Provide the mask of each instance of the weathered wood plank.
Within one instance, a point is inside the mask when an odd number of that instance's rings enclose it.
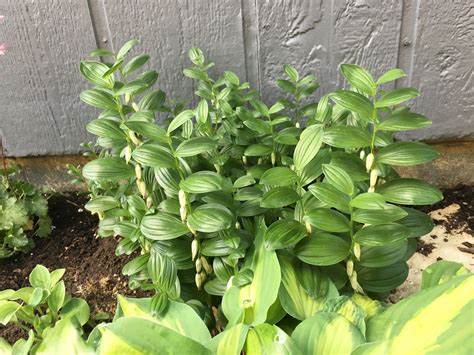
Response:
[[[0,58],[0,105],[1,109],[0,120],[0,129],[9,155],[20,156],[25,155],[64,154],[78,151],[79,144],[87,138],[84,127],[92,112],[79,101],[78,95],[86,85],[79,72],[78,67],[79,60],[95,46],[95,42],[86,1],[64,0],[35,1],[30,0],[1,0],[0,5],[0,14],[7,16],[0,26],[0,41],[6,43],[8,47],[7,53]]]
[[[152,57],[148,66],[157,70],[160,74],[159,85],[167,94],[170,99],[177,100],[189,101],[193,92],[192,80],[185,77],[182,72],[184,68],[191,65],[187,54],[189,49],[194,46],[202,49],[207,57],[212,59],[216,64],[214,72],[221,72],[225,70],[235,71],[241,78],[245,80],[245,60],[242,31],[242,22],[240,2],[233,0],[190,1],[182,0],[135,1],[131,0],[104,0],[107,17],[115,49],[131,38],[138,38],[141,43],[135,53],[146,52]]]
[[[413,86],[419,89],[422,95],[416,101],[413,109],[430,117],[433,121],[433,126],[420,131],[403,137],[434,140],[445,140],[455,138],[474,138],[474,87],[473,83],[474,33],[474,3],[467,1],[443,1],[427,0],[414,3],[411,10],[414,14],[415,21],[404,39],[406,47],[402,47],[402,52],[408,52],[403,57],[407,65],[411,65],[408,78],[402,83]]]
[[[332,0],[278,0],[258,2],[258,16],[262,88],[265,98],[273,100],[279,98],[274,83],[274,79],[282,76],[282,64],[291,63],[303,74],[315,73],[321,84],[320,94],[334,89],[343,84],[337,67],[344,62],[356,63],[366,67],[377,76],[385,70],[396,66],[398,50],[399,31],[401,12],[401,1],[395,0],[386,1],[372,0],[348,0],[344,1]]]

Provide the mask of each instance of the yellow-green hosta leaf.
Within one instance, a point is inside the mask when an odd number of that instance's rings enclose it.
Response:
[[[472,340],[474,336],[474,327],[472,327],[472,315],[474,311],[474,278],[472,274],[456,277],[437,286],[421,291],[390,307],[382,313],[371,318],[367,324],[367,340],[374,343],[359,348],[354,354],[380,354],[382,349],[384,353],[415,354],[472,354],[474,350],[474,344]]]
[[[99,328],[102,333],[99,349],[99,354],[103,355],[122,354],[132,355],[137,354],[159,354],[163,353],[172,354],[206,354],[212,354],[211,350],[198,342],[171,329],[154,321],[143,318],[129,317],[123,317],[104,327]]]
[[[251,328],[246,324],[240,323],[236,325],[225,329],[225,331],[219,334],[213,338],[207,345],[214,352],[218,355],[240,355],[246,339],[249,328]]]
[[[291,338],[282,330],[276,326],[264,323],[249,329],[245,345],[245,354],[250,355],[272,355],[276,354],[281,355],[297,355],[302,354],[296,346]]]
[[[296,327],[291,337],[295,344],[303,354],[324,355],[330,354],[339,355],[350,355],[352,351],[360,345],[365,343],[364,337],[361,333],[358,328],[342,316],[336,313],[318,312],[313,316],[305,320]]]
[[[365,313],[362,307],[361,307],[349,297],[344,295],[337,298],[328,299],[322,307],[321,312],[337,313],[345,318],[358,328],[361,333],[365,336],[366,327],[365,320]]]
[[[469,273],[469,270],[465,268],[462,264],[450,261],[444,260],[440,260],[425,269],[422,274],[422,279],[420,287],[421,290],[427,289],[438,285],[448,281],[457,276],[463,275]]]

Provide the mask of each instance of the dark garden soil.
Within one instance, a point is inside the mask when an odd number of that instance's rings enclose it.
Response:
[[[38,239],[35,247],[31,253],[20,255],[5,261],[0,261],[0,290],[9,288],[16,289],[27,285],[27,276],[36,264],[42,264],[51,270],[58,268],[66,268],[64,279],[68,291],[74,296],[86,299],[90,306],[93,315],[99,312],[106,312],[113,316],[116,306],[116,294],[121,294],[142,297],[147,295],[140,291],[132,291],[128,289],[126,279],[121,274],[121,267],[131,258],[126,256],[117,257],[114,252],[117,240],[113,238],[99,238],[95,236],[98,219],[83,208],[87,198],[73,194],[66,194],[62,196],[52,196],[49,201],[49,213],[53,220],[54,229],[50,237],[45,239]],[[457,203],[460,207],[458,211],[446,220],[434,222],[443,224],[448,231],[463,228],[469,233],[474,233],[474,188],[466,186],[459,186],[455,188],[443,190],[444,200],[435,205],[421,208],[426,212],[433,211]],[[0,337],[4,337],[11,342],[24,335],[13,328],[0,326]],[[432,246],[422,241],[418,244],[418,252],[424,255],[431,253]],[[472,253],[474,246],[470,243],[465,243],[463,252]]]
[[[28,285],[27,277],[36,264],[42,264],[51,271],[58,268],[66,268],[64,279],[67,291],[75,297],[84,298],[90,305],[92,315],[102,312],[106,312],[113,316],[116,306],[116,297],[118,293],[125,295],[144,296],[142,292],[129,290],[127,286],[127,279],[121,275],[121,268],[131,258],[126,256],[117,257],[114,252],[117,242],[114,238],[99,238],[94,235],[98,222],[97,218],[84,209],[84,205],[87,201],[86,197],[73,194],[67,194],[62,196],[52,196],[49,200],[49,213],[53,221],[53,230],[50,236],[44,239],[36,239],[36,246],[30,253],[19,255],[7,260],[0,261],[0,290],[7,289],[17,289]],[[12,327],[4,327],[0,326],[0,337],[4,337],[11,342],[24,335]]]

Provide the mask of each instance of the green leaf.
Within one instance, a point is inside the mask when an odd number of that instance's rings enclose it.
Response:
[[[178,114],[170,123],[167,130],[168,135],[172,133],[175,130],[180,127],[186,122],[194,117],[194,112],[191,110],[185,110]]]
[[[323,164],[322,167],[325,177],[330,184],[340,191],[350,196],[354,193],[354,185],[349,175],[341,168],[337,166],[330,164]]]
[[[353,238],[356,242],[362,245],[367,246],[380,246],[392,243],[408,238],[410,235],[410,230],[402,225],[395,223],[388,223],[384,224],[374,225],[367,226],[363,228],[356,232]]]
[[[101,48],[99,48],[94,50],[89,53],[89,56],[93,57],[98,56],[114,56],[114,53],[109,50]]]
[[[300,199],[300,197],[295,190],[287,187],[277,187],[273,188],[264,194],[261,200],[260,206],[266,208],[280,208],[294,203]]]
[[[120,129],[119,123],[113,120],[105,118],[100,119],[96,119],[90,122],[86,126],[86,130],[91,133],[100,137],[120,139],[125,140],[125,132]]]
[[[340,233],[349,231],[349,222],[348,218],[339,212],[331,209],[323,208],[317,208],[319,209],[314,209],[305,214],[304,221],[309,223],[319,229],[330,232]]]
[[[396,132],[401,131],[411,130],[426,127],[432,124],[431,120],[424,116],[416,113],[410,112],[400,112],[391,115],[381,122],[378,126],[379,130]]]
[[[286,65],[283,65],[283,69],[286,75],[294,82],[298,82],[299,80],[299,75],[296,69],[292,66],[288,64],[284,64]]]
[[[278,259],[281,267],[281,285],[279,291],[279,298],[282,306],[289,315],[299,320],[303,320],[312,316],[321,308],[326,298],[326,297],[316,298],[312,298],[302,285],[300,284],[301,275],[296,273],[295,264],[295,260],[287,256],[279,255]],[[334,293],[328,293],[327,297],[328,297],[334,296]],[[337,297],[337,291],[333,291],[335,294]]]
[[[34,269],[31,272],[29,276],[29,282],[31,286],[43,289],[49,291],[51,287],[51,279],[50,274],[47,268],[41,265],[36,265]]]
[[[316,156],[321,146],[323,139],[323,130],[321,125],[313,125],[306,128],[301,135],[298,143],[296,146],[293,157],[294,161],[295,169],[300,172],[305,166],[309,164],[312,159]]]
[[[80,99],[87,104],[91,106],[103,109],[116,110],[117,108],[117,103],[114,99],[112,95],[104,91],[97,89],[90,89],[83,91],[80,95]]]
[[[346,194],[338,190],[334,187],[328,183],[317,183],[309,186],[309,191],[319,200],[323,202],[329,206],[337,209],[345,213],[350,213],[350,206],[349,208],[350,201],[350,197]]]
[[[146,110],[156,111],[162,109],[164,103],[166,99],[166,94],[161,90],[156,90],[147,94],[140,100],[138,104],[139,108],[141,111]]]
[[[434,226],[434,224],[430,216],[418,210],[410,208],[403,207],[404,211],[409,215],[396,222],[403,225],[408,228],[411,232],[410,236],[411,238],[416,237],[420,237],[427,234],[431,232]]]
[[[135,39],[133,39],[128,41],[119,49],[119,50],[117,53],[116,58],[119,59],[123,58],[135,45],[139,43],[139,41]]]
[[[305,354],[323,355],[328,354],[349,355],[360,345],[365,343],[364,337],[356,326],[343,317],[335,313],[319,312],[312,317],[305,320],[298,325],[294,331],[291,337],[294,341],[297,347]]]
[[[386,205],[383,209],[358,209],[353,212],[352,219],[357,222],[365,224],[377,225],[397,221],[408,215],[403,209],[397,206],[390,205]]]
[[[165,168],[176,168],[176,163],[175,158],[167,147],[157,144],[145,143],[133,150],[132,155],[133,159],[139,163],[146,166]]]
[[[263,144],[253,144],[249,146],[248,146],[244,153],[244,155],[249,156],[260,156],[267,155],[272,153],[272,148]]]
[[[440,190],[435,187],[423,181],[409,178],[400,178],[389,181],[377,190],[389,202],[398,204],[413,205],[429,205],[441,201],[443,196]]]
[[[139,354],[176,353],[201,355],[202,354],[209,355],[213,353],[198,342],[171,329],[152,320],[142,318],[130,317],[124,317],[118,319],[105,327],[101,328],[102,334],[99,350],[100,354]],[[175,349],[176,351],[170,350]]]
[[[199,102],[199,103],[196,109],[196,117],[197,121],[201,123],[205,123],[207,121],[208,115],[208,105],[207,100],[203,99]]]
[[[223,185],[223,178],[218,174],[214,172],[210,171],[200,171],[189,176],[184,180],[180,182],[180,188],[185,191],[191,193],[203,193],[221,190]]]
[[[159,212],[153,215],[148,215],[144,216],[141,222],[140,229],[144,236],[149,239],[156,240],[164,240],[173,239],[188,233],[189,231],[185,224],[184,224],[177,218],[171,215],[164,213]]]
[[[189,215],[188,219],[188,223],[191,228],[197,231],[208,233],[216,232],[222,230],[227,229],[231,226],[233,218],[232,213],[228,209],[221,205],[213,204],[206,204],[198,207]]]
[[[125,124],[128,128],[137,133],[141,135],[150,139],[158,141],[158,142],[167,144],[168,142],[166,132],[163,128],[153,123],[144,121],[134,121],[129,120]]]
[[[369,147],[371,143],[371,137],[368,132],[358,127],[352,126],[332,126],[325,129],[323,136],[323,141],[327,144],[334,147],[340,148],[351,149]]]
[[[85,300],[80,298],[70,298],[63,306],[60,313],[60,317],[64,319],[69,318],[75,318],[81,326],[85,325],[88,321],[90,317],[90,310],[89,306]]]
[[[209,138],[205,137],[196,137],[184,141],[176,148],[175,152],[175,156],[180,157],[186,157],[195,156],[199,154],[204,153],[211,150],[216,148],[218,144],[217,142]]]
[[[304,186],[312,182],[322,174],[322,165],[331,162],[331,151],[328,149],[321,149],[316,155],[299,173],[301,181],[301,185]]]
[[[120,202],[115,198],[110,196],[100,196],[93,198],[84,206],[85,208],[86,209],[92,213],[94,213],[106,211],[120,206]]]
[[[57,313],[62,306],[64,302],[65,298],[65,286],[64,281],[60,281],[60,282],[56,284],[52,290],[50,295],[47,299],[47,302],[50,309],[55,313]]]
[[[350,203],[352,207],[363,209],[372,210],[384,209],[386,207],[385,198],[381,195],[377,193],[373,192],[374,193],[363,193],[358,195],[352,199]]]
[[[395,263],[403,259],[406,253],[407,249],[407,240],[400,240],[402,241],[391,243],[386,245],[380,246],[363,246],[361,249],[361,254],[359,263],[361,266],[372,267],[382,267],[390,265]]]
[[[435,149],[428,145],[420,142],[395,142],[381,149],[376,155],[376,162],[390,165],[409,166],[428,162],[438,157],[439,153]]]
[[[109,69],[109,67],[103,63],[96,61],[81,61],[80,65],[80,69],[81,73],[86,79],[95,84],[99,86],[104,86],[109,87],[113,86],[114,82],[113,76],[107,77],[109,78],[104,79],[103,76]]]
[[[270,134],[272,129],[270,123],[261,119],[253,118],[248,118],[243,122],[245,126],[246,126],[252,130],[260,134]]]
[[[452,261],[440,260],[429,266],[424,270],[423,270],[421,283],[420,290],[428,289],[444,283],[458,276],[470,273],[470,271],[461,264]]]
[[[408,267],[404,260],[391,265],[382,267],[361,267],[357,268],[357,280],[365,291],[376,292],[387,292],[401,285],[406,279],[408,275]]]
[[[369,95],[374,95],[376,84],[373,78],[369,72],[363,68],[357,65],[353,64],[342,64],[340,68],[341,72],[344,76],[351,84],[351,85]]]
[[[296,87],[294,84],[287,80],[281,79],[277,79],[275,82],[280,89],[288,93],[294,94],[296,91]]]
[[[315,233],[305,238],[295,246],[294,251],[297,258],[308,264],[320,266],[324,266],[333,265],[343,260],[349,256],[350,249],[350,245],[342,239],[336,236],[326,233]]]
[[[419,91],[414,88],[400,88],[388,92],[382,96],[379,100],[376,101],[375,108],[379,108],[396,105],[419,96],[420,95]]]
[[[161,291],[173,298],[179,297],[179,292],[176,288],[177,274],[177,270],[176,265],[172,259],[168,256],[157,251],[152,251],[148,260],[147,268],[149,276],[154,284],[158,285]]]
[[[134,71],[142,67],[149,59],[149,55],[145,54],[141,54],[141,55],[135,57],[130,60],[122,69],[122,75],[125,77]]]
[[[130,178],[135,175],[134,170],[131,166],[126,164],[124,160],[119,158],[101,158],[88,162],[84,167],[82,171],[84,178],[94,181],[117,181]]]
[[[402,77],[406,76],[406,74],[403,70],[396,68],[392,69],[391,69],[386,72],[380,77],[378,79],[376,83],[378,85],[384,84],[384,83],[388,82],[393,81]]]
[[[373,114],[373,106],[371,102],[364,96],[356,92],[347,90],[339,90],[329,95],[331,96],[329,97],[337,104],[349,110],[357,113],[361,115],[363,120],[370,120]]]
[[[260,178],[260,184],[267,185],[278,186],[282,186],[293,185],[298,181],[298,177],[296,173],[290,169],[285,167],[274,167],[264,172]]]
[[[264,238],[265,240],[265,247],[269,250],[282,249],[290,246],[296,243],[306,236],[306,231],[304,225],[294,220],[287,219],[283,219],[275,222],[266,230]]]
[[[21,307],[21,305],[15,302],[3,300],[0,300],[0,324],[5,325],[7,325],[15,314]]]
[[[235,181],[233,185],[237,188],[241,188],[253,185],[257,182],[256,181],[252,176],[248,175],[244,175],[235,180]]]
[[[296,271],[301,285],[305,290],[313,299],[324,298],[329,299],[334,296],[337,296],[338,292],[334,284],[329,277],[323,270],[322,268],[307,264],[302,262],[297,265],[297,269]]]

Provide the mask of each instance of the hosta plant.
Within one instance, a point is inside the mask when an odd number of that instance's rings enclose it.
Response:
[[[30,286],[16,290],[8,289],[0,291],[0,325],[13,325],[25,331],[28,335],[28,339],[19,339],[10,349],[13,354],[41,353],[48,346],[53,346],[60,350],[62,345],[70,341],[73,345],[79,338],[72,336],[68,339],[68,334],[80,334],[82,326],[88,322],[90,313],[89,306],[83,299],[73,298],[66,293],[64,281],[62,279],[65,269],[58,269],[50,272],[43,265],[37,265],[30,274],[28,279]],[[6,350],[2,347],[9,347],[4,340],[0,337],[0,350]]]
[[[426,182],[399,176],[393,166],[421,164],[433,160],[439,153],[424,143],[395,141],[394,133],[428,126],[431,121],[401,104],[420,95],[414,88],[388,89],[391,82],[405,74],[399,69],[390,70],[377,79],[360,66],[344,64],[340,68],[349,88],[324,95],[317,103],[310,97],[317,88],[314,76],[301,77],[293,66],[284,66],[285,78],[276,82],[286,96],[269,106],[258,99],[259,95],[233,73],[227,71],[214,80],[208,71],[214,64],[207,62],[199,49],[192,49],[189,55],[193,66],[184,70],[184,75],[195,80],[197,103],[192,107],[170,105],[162,89],[152,89],[159,75],[151,69],[138,73],[149,57],[144,54],[125,60],[136,41],[129,41],[116,53],[96,51],[91,55],[113,57],[111,64],[90,60],[81,63],[81,72],[95,87],[80,93],[83,102],[103,110],[86,128],[98,137],[96,146],[87,145],[87,154],[94,158],[81,170],[71,167],[71,171],[88,185],[91,198],[86,208],[100,217],[98,234],[103,237],[117,235],[122,238],[116,249],[117,254],[136,254],[135,258],[124,266],[123,273],[130,277],[130,286],[156,290],[153,304],[158,314],[174,299],[205,302],[219,308],[221,299],[208,296],[222,296],[227,288],[247,286],[261,277],[269,277],[278,287],[278,298],[271,310],[275,322],[286,314],[301,320],[311,317],[329,299],[354,292],[382,298],[406,279],[408,272],[407,261],[415,250],[417,237],[429,232],[433,225],[429,217],[412,206],[434,203],[442,199],[441,191]],[[262,258],[263,249],[268,266],[259,275],[254,268],[255,260]]]
[[[49,235],[51,231],[51,220],[48,214],[48,204],[43,190],[30,183],[17,178],[18,170],[14,167],[7,166],[3,157],[4,166],[0,171],[0,259],[7,258],[17,252],[28,252],[34,245],[34,238],[39,237],[43,238]]]
[[[33,339],[31,335],[28,341],[20,340],[12,347],[0,338],[0,353],[26,354],[30,349],[32,353],[63,354],[83,354],[87,353],[112,354],[226,354],[314,354],[318,355],[413,354],[437,353],[442,354],[471,354],[474,349],[471,339],[474,335],[473,328],[469,326],[474,308],[474,299],[470,291],[474,286],[474,277],[460,264],[445,261],[441,261],[424,270],[420,289],[417,293],[395,305],[382,304],[358,293],[327,299],[316,313],[302,321],[280,322],[276,324],[271,319],[260,316],[266,313],[273,314],[271,302],[275,300],[279,285],[268,277],[259,279],[257,286],[266,290],[252,295],[245,292],[245,286],[239,288],[242,301],[252,298],[252,304],[245,302],[234,303],[229,299],[236,300],[233,286],[225,291],[225,314],[231,321],[215,335],[215,329],[211,332],[194,305],[171,299],[165,311],[156,314],[153,298],[135,299],[119,296],[117,311],[113,322],[100,324],[85,338],[77,320],[71,316],[62,316],[55,326],[43,332],[44,336]],[[257,273],[268,261],[268,256],[276,253],[263,247],[256,254],[263,253],[253,263]],[[233,318],[238,312],[244,317]]]

